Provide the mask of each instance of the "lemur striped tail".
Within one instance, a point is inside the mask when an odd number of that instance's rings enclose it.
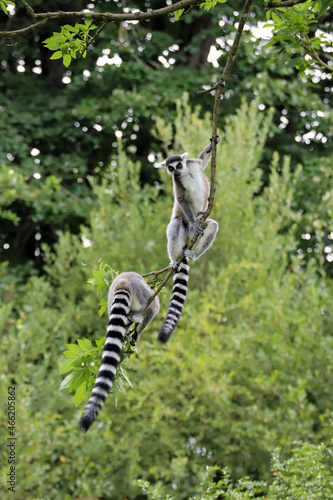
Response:
[[[187,263],[187,258],[184,258],[179,267],[179,270],[174,272],[173,286],[169,308],[165,318],[158,336],[158,340],[163,343],[167,342],[177,325],[183,309],[186,298],[189,267]]]
[[[79,427],[86,431],[88,430],[99,413],[106,399],[113,384],[120,358],[121,351],[128,321],[128,314],[130,309],[131,299],[131,295],[129,291],[125,289],[118,289],[115,293],[113,302],[111,308],[105,343],[102,354],[101,363],[93,390],[91,396],[79,422]]]

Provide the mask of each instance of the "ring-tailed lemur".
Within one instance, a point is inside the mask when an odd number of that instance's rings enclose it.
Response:
[[[138,323],[136,334],[133,340],[137,342],[141,333],[152,320],[159,310],[159,300],[157,296],[153,300],[146,311],[141,315],[145,308],[153,292],[142,276],[134,272],[123,272],[115,278],[109,290],[108,299],[108,306],[109,320],[107,328],[107,333],[100,366],[92,393],[86,408],[83,413],[79,422],[79,426],[86,431],[87,431],[100,411],[106,399],[113,384],[120,358],[122,346],[127,328],[132,323]]]
[[[187,153],[180,155],[171,155],[161,163],[155,164],[156,168],[164,167],[173,178],[174,204],[170,223],[167,228],[167,249],[170,260],[170,265],[174,270],[173,286],[169,308],[158,337],[159,341],[163,343],[167,342],[176,326],[181,315],[186,297],[189,267],[188,259],[195,260],[210,248],[216,236],[219,227],[217,222],[208,218],[201,229],[197,218],[197,214],[206,210],[208,203],[209,189],[209,182],[203,171],[210,161],[212,148],[211,143],[200,153],[198,159],[187,159]],[[191,241],[195,233],[199,235],[193,250],[186,250],[184,259],[178,267],[176,260],[182,255],[185,248]],[[220,136],[216,137],[216,145],[221,141]]]

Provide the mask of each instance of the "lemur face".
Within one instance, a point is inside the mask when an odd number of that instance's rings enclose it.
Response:
[[[186,162],[187,153],[185,153],[181,155],[172,155],[165,160],[161,163],[157,164],[155,164],[155,168],[159,168],[163,167],[167,169],[168,174],[175,177],[175,178],[179,178],[186,173],[187,169]]]
[[[180,161],[178,162],[173,162],[168,164],[167,168],[168,172],[170,175],[174,175],[176,177],[180,177],[182,173],[183,165],[184,164]]]

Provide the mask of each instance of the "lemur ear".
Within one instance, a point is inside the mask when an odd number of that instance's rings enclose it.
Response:
[[[156,168],[161,168],[166,167],[165,159],[163,162],[159,163],[155,163],[154,166]]]
[[[181,156],[180,154],[182,160],[185,160],[187,158],[188,154],[186,151],[185,154],[184,152]]]

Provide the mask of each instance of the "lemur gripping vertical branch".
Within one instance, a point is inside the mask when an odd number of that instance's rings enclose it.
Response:
[[[155,165],[156,169],[165,167],[168,173],[173,179],[174,204],[170,222],[167,228],[168,254],[171,261],[170,266],[174,271],[173,288],[169,308],[158,337],[158,340],[164,343],[168,341],[179,320],[186,298],[189,267],[188,263],[189,259],[195,260],[210,248],[218,230],[218,223],[211,219],[207,219],[201,228],[197,215],[205,210],[208,204],[209,188],[209,182],[203,172],[211,159],[212,145],[210,142],[196,159],[187,159],[187,153],[180,155],[172,155],[161,163]],[[192,250],[188,247],[194,235],[199,236]],[[183,256],[182,260],[179,264],[176,260]],[[218,135],[215,142],[221,142]]]
[[[246,0],[235,36],[233,44],[231,48],[223,71],[220,79],[218,83],[212,87],[206,90],[197,92],[200,93],[205,93],[215,91],[212,124],[212,130],[211,137],[212,141],[211,164],[211,173],[210,194],[208,200],[208,205],[200,220],[200,227],[202,228],[206,220],[210,214],[214,204],[215,186],[216,158],[216,148],[217,128],[219,112],[220,101],[223,89],[228,79],[243,31],[245,23],[249,13],[253,0]],[[150,302],[155,298],[171,277],[173,273],[173,269],[169,267],[169,270],[162,280],[149,301],[147,306],[148,308]],[[195,244],[199,235],[195,233],[190,243],[185,250],[191,249]],[[177,259],[177,264],[179,265],[185,256],[183,255]],[[155,274],[159,274],[159,271],[154,273]]]

